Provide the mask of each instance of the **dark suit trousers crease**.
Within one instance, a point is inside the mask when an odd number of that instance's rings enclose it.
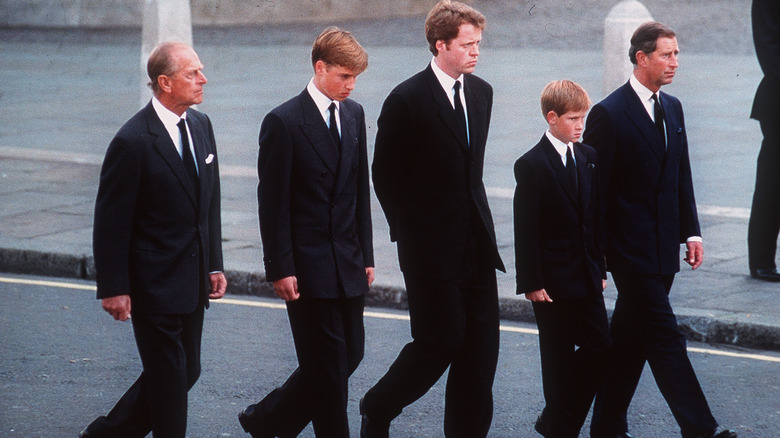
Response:
[[[770,269],[776,267],[776,251],[778,236],[780,229],[780,127],[776,125],[776,118],[760,122],[762,132],[764,137],[757,161],[756,179],[748,230],[749,265],[751,269]]]
[[[347,418],[348,378],[356,370],[364,355],[364,343],[365,337],[363,321],[364,296],[336,299],[302,297],[286,304],[299,363],[298,367],[281,387],[275,389],[254,407],[264,423],[264,429],[280,437],[296,437],[312,421],[316,437],[349,437],[349,427]]]
[[[187,411],[187,392],[199,378],[202,328],[204,315],[204,307],[201,303],[193,314],[151,314],[133,311],[131,320],[143,368],[141,375],[107,415],[96,419],[89,427],[90,437],[123,438],[143,438],[151,431],[155,438],[184,438],[186,433]]]
[[[539,332],[539,339],[545,407],[542,415],[545,431],[544,436],[548,438],[577,438],[597,391],[603,382],[610,344],[609,327],[603,296],[599,293],[579,298],[560,298],[551,303],[532,303]]]
[[[366,415],[380,422],[389,422],[401,413],[404,407],[414,402],[429,390],[449,367],[445,400],[444,434],[448,437],[465,437],[474,438],[486,436],[492,420],[493,406],[492,388],[497,363],[499,344],[499,318],[495,268],[484,265],[487,252],[472,249],[478,247],[472,237],[464,262],[463,278],[446,280],[410,275],[404,275],[408,299],[412,341],[405,346],[386,374],[365,394],[364,407]]]
[[[677,322],[668,297],[675,275],[638,275],[612,272],[612,276],[618,291],[618,295],[611,323],[613,350],[606,381],[596,398],[590,436],[599,437],[606,433],[619,433],[627,431],[627,410],[641,376],[646,361],[649,365],[659,389],[681,429],[682,437],[688,437],[708,433],[717,427],[687,354],[685,336],[678,331]]]

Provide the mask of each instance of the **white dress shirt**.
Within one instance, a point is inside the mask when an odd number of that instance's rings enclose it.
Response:
[[[165,128],[168,132],[172,141],[175,146],[180,157],[182,157],[182,145],[181,132],[178,126],[179,121],[182,119],[186,120],[186,110],[181,117],[166,108],[156,97],[152,97],[152,104],[155,111],[162,122]],[[196,170],[199,174],[198,166],[196,156],[194,149],[194,145],[189,127],[186,122],[188,141]]]
[[[314,83],[312,78],[307,86],[307,90],[314,101],[323,119],[328,127],[330,128],[330,113],[329,108],[331,103],[335,103],[335,115],[337,127],[340,135],[341,133],[340,118],[340,102],[330,99],[319,90]]]
[[[563,143],[560,139],[556,138],[548,129],[545,134],[548,139],[552,144],[556,151],[561,157],[562,162],[565,168],[567,163],[567,159],[566,155],[567,149],[571,149],[572,153],[571,154],[576,166],[576,158],[574,158],[573,144],[571,142],[567,143]]]
[[[456,81],[460,81],[461,85],[460,90],[460,99],[463,106],[466,125],[468,127],[468,114],[465,96],[465,86],[462,73],[456,80],[443,71],[436,63],[435,58],[431,62],[431,66],[434,73],[440,84],[444,90],[454,110],[455,107],[454,96],[454,85]],[[466,130],[467,136],[467,141],[470,142],[468,128]]]

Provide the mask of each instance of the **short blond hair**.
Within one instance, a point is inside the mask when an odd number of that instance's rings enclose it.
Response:
[[[311,58],[313,67],[319,61],[323,61],[326,65],[339,66],[348,69],[358,74],[366,70],[368,63],[368,56],[366,52],[356,39],[350,32],[334,27],[328,27],[318,36],[313,44]]]
[[[426,18],[425,25],[425,30],[426,38],[429,44],[429,49],[434,56],[438,56],[438,50],[436,47],[436,42],[442,40],[447,44],[458,36],[460,26],[465,23],[470,24],[479,29],[484,31],[486,24],[486,20],[483,14],[471,7],[460,2],[447,0],[440,0],[429,13]]]
[[[548,83],[544,88],[541,94],[541,104],[542,114],[546,117],[549,112],[553,111],[556,115],[561,116],[571,111],[581,111],[588,110],[591,104],[588,94],[579,84],[569,80],[560,80]]]

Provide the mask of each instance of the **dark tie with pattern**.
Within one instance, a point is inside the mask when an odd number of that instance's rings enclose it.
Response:
[[[652,98],[654,101],[654,116],[656,128],[661,136],[665,146],[666,144],[666,139],[664,125],[664,113],[659,101],[657,94],[653,93]]]
[[[185,119],[181,118],[177,125],[179,128],[181,136],[182,148],[182,157],[186,171],[190,179],[196,194],[199,194],[198,185],[198,176],[193,156],[190,148]]]
[[[341,140],[340,135],[338,129],[336,118],[336,107],[335,102],[332,102],[328,108],[330,113],[329,124],[329,128],[330,132],[338,151],[340,152],[341,144]]]
[[[578,182],[577,175],[576,164],[572,155],[572,149],[567,146],[566,159],[566,171],[575,190],[578,191]]]
[[[454,106],[455,110],[462,132],[464,132],[466,136],[468,147],[468,133],[466,121],[464,108],[461,100],[460,93],[461,84],[460,81],[455,81],[454,88]]]

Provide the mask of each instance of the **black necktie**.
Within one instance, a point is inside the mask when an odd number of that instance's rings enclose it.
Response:
[[[181,118],[177,125],[179,128],[181,136],[182,148],[182,157],[186,171],[193,185],[196,194],[198,194],[198,176],[193,157],[190,148],[185,119]]]
[[[653,93],[652,98],[654,101],[654,116],[656,128],[661,136],[663,142],[666,146],[666,139],[664,125],[664,113],[659,101],[657,94]]]
[[[467,141],[467,147],[468,145],[468,132],[467,128],[464,108],[461,100],[460,93],[461,84],[460,81],[455,81],[454,88],[454,106],[457,117],[463,133],[465,133]]]
[[[566,171],[576,191],[578,191],[578,184],[577,175],[576,164],[572,155],[572,149],[567,146],[566,159]]]
[[[338,129],[336,118],[336,107],[335,102],[332,102],[328,108],[330,113],[329,124],[329,129],[332,137],[336,145],[338,150],[340,151],[341,143],[340,135]]]

